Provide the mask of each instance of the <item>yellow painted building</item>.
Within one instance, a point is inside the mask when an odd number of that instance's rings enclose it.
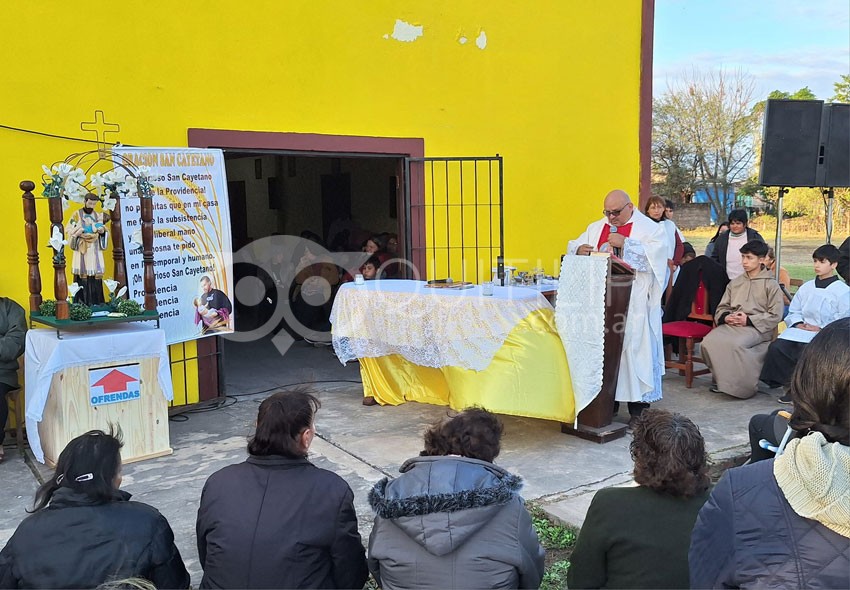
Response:
[[[244,211],[248,217],[240,233],[249,240],[278,231],[323,224],[306,201],[279,207],[262,202],[271,193],[270,170],[287,179],[287,191],[314,194],[293,183],[309,160],[296,156],[324,156],[337,174],[355,163],[348,156],[376,154],[403,156],[502,156],[504,164],[504,249],[507,263],[526,268],[541,265],[552,273],[567,241],[600,215],[604,193],[619,186],[636,197],[648,190],[648,167],[653,0],[534,0],[440,0],[414,2],[394,0],[271,0],[237,3],[223,0],[129,3],[95,0],[70,5],[61,1],[6,0],[1,7],[3,66],[0,70],[0,176],[5,213],[0,221],[6,247],[0,275],[0,292],[27,306],[27,269],[19,181],[33,179],[40,195],[41,166],[95,146],[75,140],[96,138],[80,124],[95,121],[96,110],[121,129],[104,137],[127,145],[221,147],[234,158],[227,175],[245,182]],[[199,400],[195,342],[171,347],[177,403]],[[382,191],[399,166],[376,160],[359,165],[363,192]],[[44,296],[50,299],[52,272],[45,225],[39,235]],[[376,230],[393,231],[410,212],[376,213]],[[411,229],[426,241],[439,240],[433,219]],[[413,178],[427,204],[432,179]],[[40,203],[39,219],[47,219],[46,205]],[[434,266],[425,272],[434,277],[443,269]]]

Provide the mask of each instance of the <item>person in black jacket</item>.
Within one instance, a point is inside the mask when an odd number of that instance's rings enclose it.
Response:
[[[839,248],[840,256],[837,268],[837,272],[847,284],[850,284],[850,237],[847,237]]]
[[[753,240],[765,241],[758,231],[748,227],[748,216],[745,209],[735,209],[730,212],[728,220],[730,229],[716,238],[715,245],[710,257],[723,267],[730,281],[744,273],[738,253],[740,247]],[[728,257],[730,240],[734,244],[731,253]]]
[[[18,358],[24,353],[26,329],[26,319],[24,309],[14,301],[8,298],[0,297],[0,463],[4,458],[3,444],[5,437],[5,427],[8,415],[7,393],[19,387],[17,375],[18,367]]]
[[[54,475],[37,490],[33,513],[21,523],[0,554],[0,588],[94,588],[105,581],[131,577],[140,577],[149,580],[159,589],[189,589],[190,579],[174,541],[173,532],[166,519],[155,508],[142,503],[129,501],[130,494],[119,490],[121,479],[120,439],[112,434],[94,430],[73,439],[60,454]]]
[[[301,390],[275,393],[260,404],[256,430],[248,445],[249,458],[244,462],[226,467],[211,475],[203,489],[196,526],[199,557],[204,574],[199,588],[362,588],[368,576],[365,553],[358,530],[352,491],[346,482],[334,473],[316,467],[306,459],[315,434],[314,415],[320,404],[314,396]]]

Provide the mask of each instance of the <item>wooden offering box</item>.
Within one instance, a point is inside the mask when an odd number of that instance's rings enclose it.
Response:
[[[43,418],[38,427],[46,465],[54,467],[61,452],[70,440],[88,431],[97,429],[109,432],[110,425],[116,429],[120,426],[123,443],[121,453],[123,464],[171,454],[169,439],[168,408],[157,378],[159,360],[156,356],[115,362],[104,362],[93,365],[66,368],[53,375],[48,398],[44,409]],[[127,375],[134,376],[138,371],[139,381],[128,383]],[[91,386],[92,380],[101,384],[95,394]]]

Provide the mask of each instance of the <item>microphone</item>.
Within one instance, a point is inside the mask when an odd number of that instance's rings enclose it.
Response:
[[[612,234],[617,234],[618,232],[618,227],[616,226],[610,225],[610,229],[609,233]],[[620,248],[614,247],[613,250],[615,255],[619,257],[621,255]]]

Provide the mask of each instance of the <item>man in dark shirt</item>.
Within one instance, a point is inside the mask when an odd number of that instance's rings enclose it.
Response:
[[[199,280],[203,293],[194,300],[195,310],[195,324],[203,324],[202,332],[226,330],[229,326],[229,321],[232,310],[232,304],[226,294],[220,290],[213,288],[210,277],[205,275]]]

